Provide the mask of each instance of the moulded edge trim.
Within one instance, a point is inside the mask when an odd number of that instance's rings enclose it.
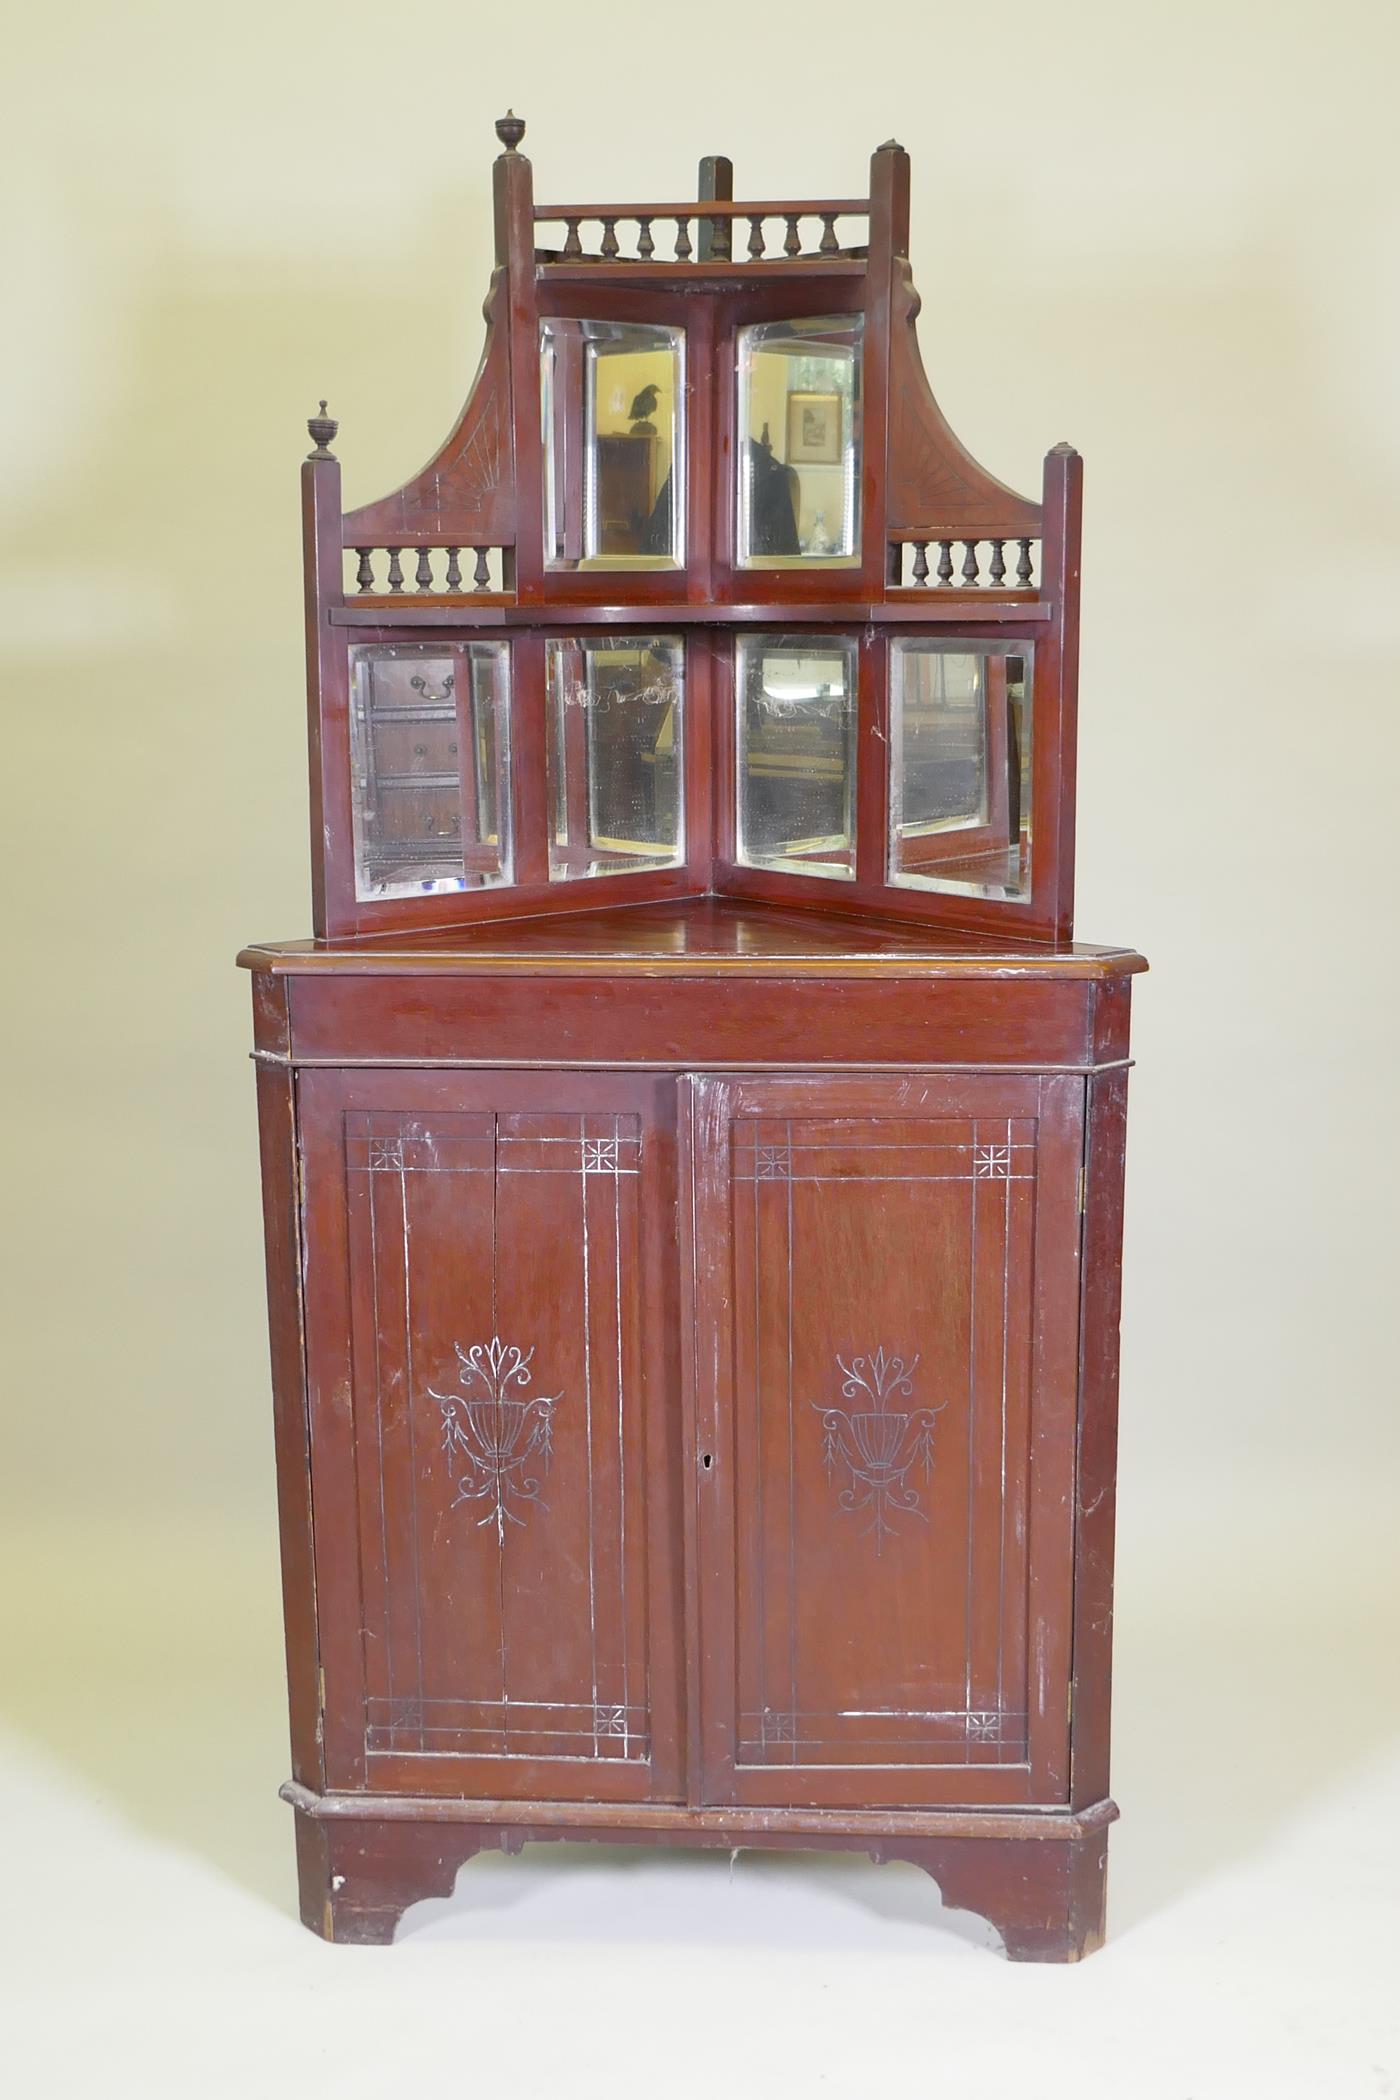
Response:
[[[853,1810],[715,1806],[697,1809],[679,1803],[489,1800],[315,1791],[292,1779],[279,1788],[280,1797],[300,1813],[318,1821],[459,1823],[609,1832],[642,1830],[719,1843],[780,1833],[881,1838],[901,1837],[1079,1839],[1115,1821],[1120,1811],[1110,1797],[1075,1811],[1058,1804],[1007,1811],[1000,1807],[964,1810]]]

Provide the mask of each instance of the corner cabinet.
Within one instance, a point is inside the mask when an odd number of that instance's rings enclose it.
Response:
[[[514,118],[496,170],[498,257],[487,352],[463,417],[432,467],[389,499],[343,514],[324,404],[305,476],[316,936],[250,948],[261,1129],[301,1914],[328,1939],[379,1941],[478,1850],[546,1839],[861,1850],[927,1867],[949,1903],[989,1917],[1014,1958],[1076,1959],[1103,1933],[1120,1234],[1131,951],[1075,944],[1070,927],[1079,473],[1068,447],[1051,454],[1041,504],[1013,495],[965,454],[937,411],[913,346],[905,156],[880,149],[869,199],[735,206],[727,162],[707,161],[694,206],[634,207],[636,254],[618,257],[618,207],[535,208]]]

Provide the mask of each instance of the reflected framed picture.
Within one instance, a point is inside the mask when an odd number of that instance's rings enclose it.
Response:
[[[842,440],[842,396],[838,393],[792,392],[787,399],[787,463],[792,464],[838,464],[841,458]]]

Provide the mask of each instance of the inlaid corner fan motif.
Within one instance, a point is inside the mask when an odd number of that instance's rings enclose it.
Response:
[[[919,1490],[910,1483],[909,1475],[919,1469],[926,1483],[932,1474],[935,1417],[945,1403],[932,1407],[903,1408],[896,1403],[913,1397],[919,1354],[910,1361],[879,1348],[870,1354],[835,1360],[842,1375],[842,1397],[852,1404],[845,1409],[812,1402],[822,1417],[823,1455],[829,1480],[844,1479],[837,1498],[839,1509],[850,1513],[869,1512],[866,1534],[875,1534],[877,1554],[902,1515],[928,1522]]]
[[[478,1528],[493,1524],[503,1544],[506,1524],[523,1525],[522,1507],[542,1502],[540,1478],[534,1467],[547,1471],[552,1453],[553,1414],[560,1396],[524,1395],[530,1383],[534,1348],[524,1351],[493,1336],[489,1343],[454,1344],[462,1392],[443,1394],[429,1388],[442,1413],[442,1446],[457,1489],[452,1508],[467,1502],[486,1503]]]

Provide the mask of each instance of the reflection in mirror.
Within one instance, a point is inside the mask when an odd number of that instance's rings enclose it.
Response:
[[[683,645],[678,636],[617,639],[550,638],[546,644],[546,682],[549,710],[548,781],[551,816],[550,879],[556,881],[674,866],[683,863]]]
[[[683,562],[684,404],[684,333],[666,326],[550,318],[541,322],[541,392],[546,555],[549,567],[574,569],[675,568]]]
[[[855,878],[854,824],[857,645],[854,637],[815,635],[741,638],[736,644],[737,758],[737,857],[743,865],[829,878]]]
[[[893,885],[1005,900],[1029,899],[1031,883],[1031,643],[969,645],[966,641],[919,638],[890,644],[890,828],[888,878]]]
[[[739,565],[853,567],[859,560],[860,419],[862,315],[750,325],[739,330],[738,345]]]
[[[510,880],[508,761],[509,650],[505,644],[475,643],[449,646],[352,646],[350,653],[352,805],[356,895],[360,901],[493,886]]]

